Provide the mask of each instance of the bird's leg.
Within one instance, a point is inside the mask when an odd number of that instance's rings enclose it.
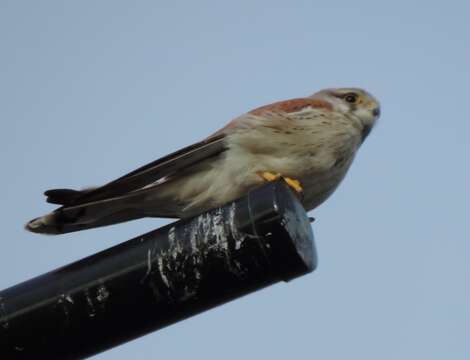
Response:
[[[263,179],[267,181],[274,181],[282,177],[285,182],[295,191],[300,194],[303,192],[303,188],[298,180],[283,176],[279,173],[275,173],[264,171],[261,171],[257,172],[258,177],[259,176]]]

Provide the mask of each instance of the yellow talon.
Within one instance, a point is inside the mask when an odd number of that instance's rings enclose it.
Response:
[[[282,177],[287,184],[295,191],[298,193],[302,193],[303,189],[299,181],[298,180],[287,177],[283,177],[282,175],[278,173],[264,172],[258,172],[257,174],[262,178],[267,181],[274,181]]]
[[[283,177],[283,178],[289,186],[293,189],[298,193],[302,193],[303,191],[303,189],[299,181],[295,179],[292,179],[287,177]]]
[[[281,177],[281,174],[277,173],[265,172],[261,172],[261,171],[257,173],[260,177],[267,181],[274,181]]]

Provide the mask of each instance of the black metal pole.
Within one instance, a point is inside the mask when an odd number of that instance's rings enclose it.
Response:
[[[193,218],[179,221],[0,292],[0,359],[80,359],[110,348],[281,280],[288,280],[312,271],[317,264],[311,228],[305,212],[295,196],[282,181],[265,185],[237,201]]]

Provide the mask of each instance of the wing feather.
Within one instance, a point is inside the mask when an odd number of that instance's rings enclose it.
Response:
[[[226,150],[225,137],[233,130],[239,128],[249,128],[257,124],[259,120],[264,118],[267,122],[265,126],[276,126],[272,122],[272,114],[288,114],[296,112],[308,107],[324,110],[331,110],[331,104],[322,100],[309,97],[292,99],[278,102],[257,108],[231,121],[224,127],[203,141],[193,144],[141,167],[101,187],[79,191],[68,189],[53,189],[45,192],[48,202],[68,206],[73,206],[120,196],[143,189],[152,185],[158,185],[159,181],[164,182],[168,177],[175,176],[189,167],[218,154]],[[254,115],[258,121],[253,121]]]
[[[53,203],[58,203],[67,206],[74,206],[86,203],[117,197],[138,190],[162,180],[167,177],[198,163],[208,158],[218,155],[225,150],[225,134],[218,134],[202,141],[186,147],[143,166],[123,176],[100,187],[86,190],[78,194],[77,191],[65,189],[49,190],[44,193],[48,197],[47,201]]]

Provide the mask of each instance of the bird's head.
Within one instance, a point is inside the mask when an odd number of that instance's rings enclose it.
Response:
[[[322,90],[312,95],[311,98],[326,101],[332,106],[333,110],[358,119],[363,127],[363,139],[367,136],[380,115],[380,104],[373,96],[363,89],[357,88],[332,88]]]

